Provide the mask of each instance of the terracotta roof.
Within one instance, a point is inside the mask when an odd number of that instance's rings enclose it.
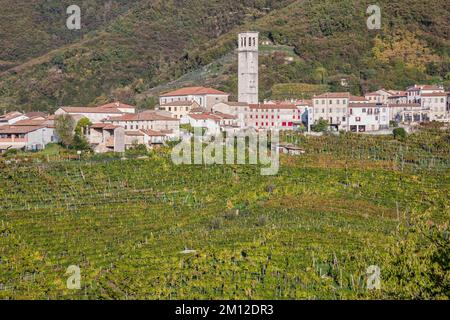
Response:
[[[0,134],[25,134],[36,131],[36,130],[44,128],[44,126],[16,126],[13,125],[9,126],[4,126],[0,127]]]
[[[210,88],[200,87],[185,87],[187,88],[183,88],[163,94],[162,97],[172,96],[176,96],[197,95],[204,95],[208,94],[217,95],[228,95],[227,93],[214,89]]]
[[[192,119],[199,120],[212,120],[217,122],[220,121],[221,118],[212,114],[208,113],[203,113],[199,114],[189,114],[188,116],[192,118]]]
[[[108,123],[95,123],[90,126],[90,127],[94,129],[114,130],[118,128],[119,128],[119,126]]]
[[[411,91],[428,90],[442,90],[441,88],[435,85],[415,85],[408,88],[407,87],[407,91]]]
[[[237,116],[223,113],[219,112],[216,112],[212,115],[219,117],[223,119],[237,119]]]
[[[95,113],[116,114],[123,114],[123,112],[117,109],[112,107],[108,108],[96,107],[62,107],[61,109],[68,113]]]
[[[173,101],[175,102],[171,102],[166,104],[160,105],[160,107],[171,106],[190,106],[195,103],[194,102],[194,101]]]
[[[153,111],[146,111],[136,114],[125,114],[119,117],[111,117],[107,120],[109,121],[179,121],[179,119],[178,119],[164,115],[152,110]]]
[[[10,112],[3,115],[0,115],[0,120],[11,120],[18,117],[22,116],[24,115],[20,112],[15,111],[11,112]]]
[[[42,112],[29,112],[25,114],[25,116],[31,119],[34,118],[40,117],[45,118],[47,118],[48,115]]]
[[[366,101],[368,100],[364,97],[358,96],[350,96],[350,102],[353,101]]]
[[[348,92],[329,92],[313,97],[316,98],[350,98],[350,93]]]
[[[22,120],[15,123],[14,122],[14,126],[45,126],[43,127],[53,128],[54,126],[54,121],[52,120],[38,120],[29,119],[25,120]]]
[[[144,136],[144,133],[143,132],[139,130],[140,131],[127,131],[126,130],[125,135],[130,136]]]
[[[369,93],[368,93],[364,96],[380,96],[382,95],[376,92],[371,92]]]
[[[151,136],[166,136],[167,134],[162,131],[150,130],[142,130],[146,135]]]

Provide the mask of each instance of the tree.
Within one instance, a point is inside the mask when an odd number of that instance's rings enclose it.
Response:
[[[329,125],[328,121],[323,119],[320,119],[314,123],[311,127],[311,130],[314,132],[323,132],[328,131]]]
[[[56,116],[55,121],[55,129],[56,133],[58,136],[62,145],[66,147],[68,147],[73,143],[75,127],[75,122],[73,118],[69,115],[65,114],[60,115]]]
[[[393,130],[393,134],[396,139],[405,139],[407,135],[406,130],[403,128],[397,128]]]
[[[78,122],[75,129],[75,133],[81,135],[85,135],[86,131],[92,124],[92,122],[87,118],[83,118],[78,121]]]

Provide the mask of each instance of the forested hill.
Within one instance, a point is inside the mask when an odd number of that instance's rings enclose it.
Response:
[[[247,29],[258,30],[269,45],[261,46],[261,98],[295,95],[307,84],[319,84],[331,90],[341,90],[340,79],[348,78],[349,89],[356,94],[382,86],[400,89],[415,82],[450,84],[449,64],[450,40],[449,30],[450,4],[447,0],[438,0],[431,3],[416,0],[376,1],[382,7],[382,30],[370,32],[366,26],[368,1],[332,0],[226,0],[135,0],[85,0],[79,2],[82,12],[82,30],[72,32],[66,28],[66,8],[74,1],[58,0],[0,0],[0,109],[53,110],[62,105],[90,105],[118,99],[144,107],[151,107],[155,101],[154,96],[174,80],[176,85],[190,84],[194,81],[215,86],[236,95],[236,61],[233,54],[236,44],[236,32]]]

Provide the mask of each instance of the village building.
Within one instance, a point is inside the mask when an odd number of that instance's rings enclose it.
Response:
[[[168,141],[172,140],[174,137],[172,131],[141,130],[129,131],[125,131],[125,149],[130,149],[138,145],[143,145],[150,149],[156,146],[162,146]]]
[[[220,102],[227,102],[229,98],[229,94],[215,89],[202,87],[188,87],[166,93],[160,96],[159,101],[159,105],[166,105],[174,102],[181,101],[195,101],[201,107],[208,111],[212,111],[212,107],[216,104]]]
[[[23,120],[28,119],[28,117],[22,113],[17,111],[13,111],[2,115],[0,115],[0,126],[9,125],[11,125],[19,121]]]
[[[381,89],[374,92],[369,93],[365,95],[366,101],[367,99],[369,103],[376,103],[387,104],[389,98],[392,94],[389,90]]]
[[[243,128],[239,126],[238,122],[238,117],[233,115],[217,112],[213,113],[207,112],[202,113],[191,113],[184,117],[181,121],[182,124],[188,124],[194,128],[206,128],[206,135],[216,135],[222,132],[226,132],[233,133]]]
[[[237,125],[243,128],[245,127],[250,113],[250,108],[248,104],[244,102],[221,102],[213,106],[213,112],[227,114],[237,117]]]
[[[126,104],[119,102],[112,102],[114,103],[110,103],[103,105],[102,105],[97,108],[104,109],[116,109],[123,113],[128,113],[132,114],[136,113],[136,107],[131,105]]]
[[[389,129],[389,110],[387,105],[376,103],[367,103],[363,104],[359,103],[354,103],[349,105],[348,126],[349,131],[354,132],[365,132],[376,131],[385,129]]]
[[[0,151],[5,151],[11,149],[31,150],[35,151],[44,149],[47,144],[54,143],[58,141],[54,128],[43,124],[39,125],[12,125],[0,126]]]
[[[388,105],[397,104],[407,104],[408,102],[408,95],[406,91],[390,91],[392,96],[388,97]]]
[[[68,115],[74,118],[85,118],[89,119],[93,123],[100,122],[110,117],[119,116],[125,114],[125,113],[116,108],[87,107],[60,107],[55,113],[56,116],[63,115]]]
[[[110,117],[104,121],[115,125],[123,127],[126,131],[141,130],[154,130],[158,131],[165,130],[170,130],[174,132],[179,132],[180,119],[177,119],[168,115],[166,112],[162,111],[153,110],[150,110],[135,114],[127,114],[115,117]]]
[[[432,93],[437,92],[443,93],[445,92],[443,88],[435,85],[415,85],[408,88],[407,89],[407,95],[408,103],[421,103],[421,96],[424,94]]]
[[[247,127],[252,127],[256,129],[275,130],[294,130],[294,127],[302,122],[302,110],[298,108],[295,104],[277,103],[270,103],[266,104],[256,104],[250,105],[250,113],[247,122]]]
[[[88,141],[91,145],[93,150],[97,153],[116,152],[125,152],[125,129],[119,126],[106,123],[93,123],[89,128]]]
[[[326,93],[313,97],[313,121],[316,122],[322,119],[328,121],[329,125],[337,130],[348,130],[348,121],[347,117],[350,98],[350,93],[346,92],[338,92],[334,93]]]
[[[449,121],[449,114],[447,108],[447,93],[443,92],[434,92],[432,93],[423,93],[421,96],[421,105],[422,109],[429,111],[429,115],[430,121]]]
[[[354,95],[350,96],[349,103],[351,104],[360,103],[364,104],[369,103],[371,102],[365,97],[359,96],[352,96]]]
[[[430,120],[430,110],[424,109],[422,108],[421,104],[417,103],[408,103],[406,104],[395,104],[389,105],[390,117],[390,121],[395,121],[401,123],[416,123],[425,122]]]
[[[174,118],[180,119],[188,114],[193,110],[197,110],[201,106],[195,101],[186,101],[182,100],[184,101],[176,101],[172,102],[162,105],[157,106],[156,110],[160,110],[165,111],[173,115]]]

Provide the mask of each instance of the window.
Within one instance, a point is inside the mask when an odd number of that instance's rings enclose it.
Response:
[[[362,110],[362,113],[366,113],[366,109],[364,107]]]
[[[361,120],[361,118],[360,117],[356,117],[356,122],[360,122]]]

